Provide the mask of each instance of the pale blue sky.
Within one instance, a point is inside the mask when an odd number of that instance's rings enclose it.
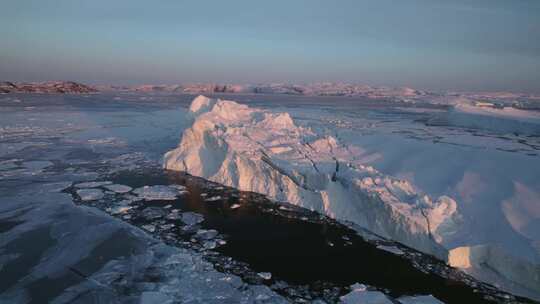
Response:
[[[407,86],[430,89],[505,90],[540,92],[540,0],[394,0],[351,0],[327,1],[312,0],[264,1],[102,0],[85,1],[81,0],[0,0],[0,80],[28,81],[56,79],[74,80],[89,83],[135,84],[142,83],[219,82],[247,83],[278,82],[346,81],[378,85]]]

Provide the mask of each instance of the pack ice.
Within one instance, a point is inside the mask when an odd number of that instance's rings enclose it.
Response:
[[[354,223],[384,237],[392,239],[444,260],[448,260],[448,249],[443,246],[445,238],[452,236],[457,231],[461,219],[456,201],[448,196],[432,197],[416,189],[410,182],[386,175],[356,159],[359,154],[359,148],[352,145],[344,145],[332,136],[321,136],[310,128],[296,125],[288,113],[274,113],[267,110],[249,107],[235,102],[198,96],[189,107],[194,124],[185,131],[178,147],[164,155],[164,167],[171,170],[182,171],[243,190],[263,193],[276,200],[289,202],[327,215],[342,221]],[[534,271],[529,271],[523,279],[536,284],[540,276]],[[464,258],[455,251],[453,258]],[[514,271],[506,267],[500,267],[501,271]]]

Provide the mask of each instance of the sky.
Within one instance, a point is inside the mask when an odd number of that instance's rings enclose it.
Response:
[[[277,82],[306,83],[324,81],[340,81],[373,85],[404,86],[431,90],[514,91],[540,93],[540,0],[332,0],[212,1],[156,0],[152,1],[132,0],[0,0],[0,80],[20,81],[71,80],[92,84],[111,84],[126,85],[147,83],[166,84],[195,82],[256,83]]]

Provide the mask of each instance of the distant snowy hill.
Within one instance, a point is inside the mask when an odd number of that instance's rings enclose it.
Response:
[[[38,82],[24,83],[4,82],[0,82],[0,93],[88,93],[97,92],[96,89],[86,85],[70,81],[51,81],[49,82]]]
[[[363,97],[373,99],[382,99],[391,101],[424,104],[453,105],[465,103],[488,102],[523,109],[540,110],[540,96],[531,94],[506,92],[453,92],[420,90],[407,87],[400,87],[374,86],[359,84],[325,82],[321,83],[301,84],[272,83],[268,84],[217,84],[209,83],[164,85],[160,84],[154,85],[124,86],[111,86],[103,85],[95,87],[102,91],[124,91],[131,92],[164,93],[209,94],[231,93],[236,94],[274,94],[308,96],[330,96]]]

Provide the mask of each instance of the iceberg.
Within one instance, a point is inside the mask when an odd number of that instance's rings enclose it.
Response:
[[[164,169],[181,171],[245,191],[251,191],[267,195],[271,199],[278,202],[286,202],[327,215],[357,229],[366,229],[382,237],[396,241],[423,252],[430,254],[487,282],[501,283],[507,288],[531,295],[539,292],[540,269],[537,263],[524,261],[493,247],[466,247],[471,244],[460,229],[465,220],[456,201],[447,195],[435,197],[423,192],[408,180],[388,175],[365,163],[360,147],[339,139],[339,130],[319,134],[316,127],[311,128],[310,124],[297,125],[288,113],[278,113],[229,101],[199,96],[192,103],[189,109],[192,125],[184,131],[178,147],[166,153],[163,159]],[[489,275],[482,273],[489,268]]]
[[[189,110],[193,120],[192,126],[184,132],[179,146],[164,155],[164,168],[187,173],[242,190],[262,193],[277,201],[286,201],[325,214],[342,221],[352,222],[381,235],[446,260],[448,251],[440,244],[445,235],[452,233],[460,221],[456,203],[452,198],[445,196],[434,198],[418,191],[407,181],[382,174],[374,168],[363,164],[355,158],[359,148],[341,143],[335,137],[319,135],[308,127],[297,126],[288,113],[277,113],[240,104],[235,102],[199,96],[193,100]]]

